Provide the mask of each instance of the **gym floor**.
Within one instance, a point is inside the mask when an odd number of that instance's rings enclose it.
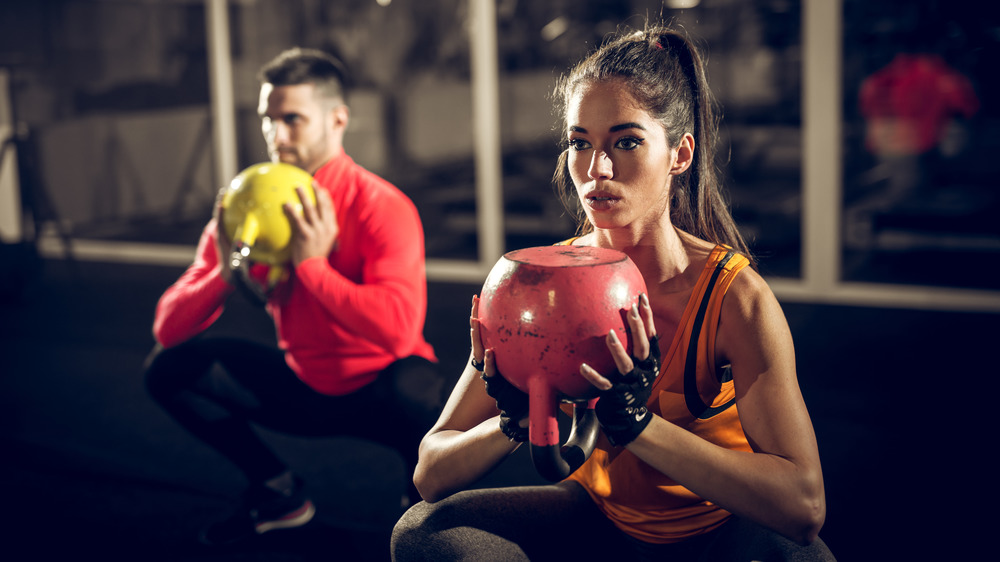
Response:
[[[389,530],[401,513],[399,502],[406,475],[396,454],[371,443],[349,439],[304,439],[266,434],[292,466],[307,479],[319,511],[317,519],[302,529],[267,534],[245,546],[212,550],[197,545],[197,530],[227,510],[242,487],[238,474],[210,449],[191,439],[146,397],[140,374],[143,361],[153,343],[149,328],[157,296],[181,273],[181,268],[59,261],[41,261],[38,269],[3,287],[0,309],[0,438],[4,516],[0,532],[4,560],[253,560],[387,560]],[[963,558],[987,547],[986,518],[996,496],[996,480],[986,457],[993,441],[984,439],[994,399],[991,376],[998,374],[992,357],[1000,314],[861,308],[783,303],[796,343],[800,383],[813,419],[824,465],[829,516],[822,535],[840,560]],[[426,337],[437,348],[443,371],[457,375],[466,361],[468,304],[478,285],[430,283]],[[251,304],[236,297],[212,331],[250,334],[267,342],[274,335],[266,316]],[[521,450],[478,484],[483,487],[541,482]]]

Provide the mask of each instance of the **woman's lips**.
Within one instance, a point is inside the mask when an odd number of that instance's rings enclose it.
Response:
[[[585,199],[589,207],[598,211],[611,209],[620,199],[620,198],[608,192],[600,191],[592,191],[585,194]]]

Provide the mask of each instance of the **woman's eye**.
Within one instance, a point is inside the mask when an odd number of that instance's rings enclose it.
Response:
[[[616,148],[627,150],[632,150],[636,148],[642,144],[642,140],[637,138],[629,137],[623,137],[616,142]]]
[[[568,147],[576,151],[584,150],[589,147],[589,143],[582,139],[570,139],[568,142]]]

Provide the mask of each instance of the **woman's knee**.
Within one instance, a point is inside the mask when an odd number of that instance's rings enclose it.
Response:
[[[752,559],[821,562],[831,562],[836,560],[824,542],[818,538],[808,546],[800,545],[775,532],[747,519],[735,517],[718,530],[702,558],[708,560],[734,560],[745,559],[748,555]]]
[[[426,550],[429,545],[429,537],[431,533],[428,522],[431,514],[435,509],[436,505],[421,501],[410,507],[397,522],[393,528],[390,543],[391,556],[394,561],[419,560],[426,557]]]
[[[397,562],[414,561],[461,560],[473,557],[480,560],[493,560],[511,562],[527,559],[517,540],[507,532],[503,525],[497,525],[496,514],[491,513],[489,502],[483,503],[484,498],[496,498],[503,495],[486,491],[465,491],[435,503],[420,502],[411,507],[394,526],[390,543],[392,559]]]
[[[551,559],[558,544],[547,540],[552,537],[565,536],[581,528],[581,501],[590,502],[584,491],[582,498],[574,487],[562,485],[465,490],[435,503],[420,502],[411,507],[396,524],[392,534],[391,549],[395,561],[462,559],[472,555],[480,559],[511,561],[528,559],[527,553],[534,553],[538,559]]]

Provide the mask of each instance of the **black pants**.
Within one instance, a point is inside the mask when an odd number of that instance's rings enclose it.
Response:
[[[170,349],[156,346],[146,362],[145,379],[149,394],[183,427],[231,461],[245,474],[251,484],[259,484],[286,471],[287,467],[255,433],[253,424],[288,434],[308,437],[351,436],[375,441],[398,451],[405,460],[409,476],[415,466],[419,441],[439,416],[445,397],[444,379],[432,362],[417,356],[400,359],[382,371],[374,382],[349,395],[331,396],[318,393],[303,383],[285,363],[283,351],[240,338],[196,338]],[[412,478],[408,478],[411,499],[416,499]]]
[[[599,510],[582,486],[571,480],[552,485],[472,490],[461,492],[433,504],[422,502],[411,507],[396,524],[392,534],[391,552],[394,562],[464,560],[509,562],[521,560],[546,561],[651,560],[723,562],[730,561],[834,561],[834,557],[820,538],[806,548],[750,521],[734,517],[721,527],[705,535],[674,544],[652,544],[637,540],[619,530]]]

